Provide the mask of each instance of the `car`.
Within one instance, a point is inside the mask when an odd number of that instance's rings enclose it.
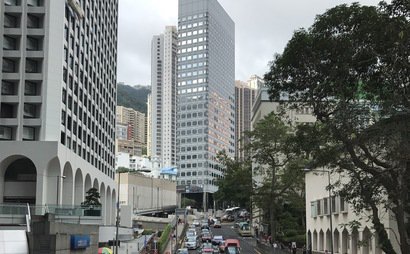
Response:
[[[177,254],[189,254],[189,250],[186,248],[182,248],[177,250]]]
[[[240,254],[240,249],[237,247],[233,246],[229,246],[225,248],[224,251],[225,254]]]
[[[219,253],[219,250],[216,248],[210,243],[203,243],[199,252],[203,254],[210,254]]]
[[[207,219],[205,219],[201,221],[201,228],[209,228],[209,224]]]
[[[221,228],[221,222],[218,220],[217,219],[214,223],[213,227],[216,228]]]
[[[191,236],[187,237],[185,242],[185,246],[187,249],[194,250],[198,248],[200,246],[199,239],[197,236]]]
[[[210,230],[206,228],[205,228],[201,230],[201,234],[206,233],[210,233]]]
[[[197,236],[197,232],[195,228],[189,228],[187,232],[186,233],[187,238],[189,236]]]
[[[193,225],[196,227],[202,226],[201,225],[201,224],[199,220],[195,219],[192,224]]]
[[[209,233],[203,233],[201,236],[202,242],[208,242],[209,240],[209,243],[212,239],[212,235]]]
[[[236,247],[239,251],[240,249],[240,243],[238,239],[226,239],[224,245],[224,250],[225,250],[229,247]]]
[[[246,236],[252,236],[250,225],[247,223],[242,223],[238,229],[239,234],[243,237]]]
[[[219,246],[224,240],[222,235],[217,235],[213,237],[212,240],[212,244],[215,245]]]

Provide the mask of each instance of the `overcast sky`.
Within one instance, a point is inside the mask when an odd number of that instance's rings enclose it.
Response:
[[[268,62],[272,60],[275,53],[281,53],[295,30],[308,27],[313,23],[315,16],[334,6],[343,3],[359,2],[364,5],[375,5],[381,0],[255,0],[218,0],[234,21],[236,28],[236,79],[246,81],[253,73],[262,76],[268,69]],[[167,25],[177,25],[178,5],[178,0],[121,0],[119,6],[118,70],[118,81],[131,85],[150,85],[150,47],[152,36],[162,33]]]

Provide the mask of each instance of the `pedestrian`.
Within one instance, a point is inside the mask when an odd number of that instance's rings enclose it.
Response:
[[[302,254],[307,254],[306,245],[303,245],[302,252]]]
[[[255,226],[255,230],[254,228],[256,238],[260,237],[259,236],[259,231],[258,226]]]

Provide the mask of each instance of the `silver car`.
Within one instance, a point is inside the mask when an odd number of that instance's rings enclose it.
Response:
[[[188,236],[186,239],[185,243],[185,247],[188,249],[193,250],[197,249],[200,245],[200,242],[198,237],[196,236]]]

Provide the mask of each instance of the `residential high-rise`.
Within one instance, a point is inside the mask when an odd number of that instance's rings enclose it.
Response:
[[[224,150],[229,156],[234,157],[235,149],[235,111],[234,107],[235,85],[235,24],[217,0],[179,0],[179,15],[178,24],[179,28],[178,49],[178,81],[177,132],[179,181],[180,185],[192,186],[196,190],[203,193],[204,208],[211,202],[207,201],[207,193],[217,192],[216,180],[224,176],[216,157],[219,152]]]
[[[245,159],[245,154],[244,147],[248,141],[243,133],[251,130],[251,126],[252,106],[254,103],[258,88],[262,87],[263,83],[262,79],[256,75],[252,75],[248,82],[238,81],[235,82],[235,96],[236,112],[235,145],[235,158],[241,160]]]
[[[151,131],[150,135],[151,141],[151,148],[150,155],[159,157],[163,166],[176,166],[176,71],[177,37],[176,27],[172,26],[167,26],[165,30],[164,34],[154,36],[152,40],[151,51],[151,102],[150,121]]]
[[[3,0],[0,5],[0,33],[2,44],[0,55],[2,66],[0,74],[1,85],[0,108],[0,203],[28,203],[40,206],[54,204],[65,205],[64,209],[68,210],[74,205],[80,206],[88,190],[93,186],[100,192],[105,224],[113,224],[116,198],[116,189],[114,179],[115,157],[114,153],[115,129],[118,10],[118,1],[83,1],[47,0]]]
[[[145,114],[135,110],[131,108],[127,108],[122,106],[117,106],[116,110],[117,132],[119,132],[119,128],[123,128],[124,125],[127,126],[127,138],[117,140],[117,151],[122,152],[127,152],[138,156],[142,155],[144,149],[146,149],[146,118]]]

